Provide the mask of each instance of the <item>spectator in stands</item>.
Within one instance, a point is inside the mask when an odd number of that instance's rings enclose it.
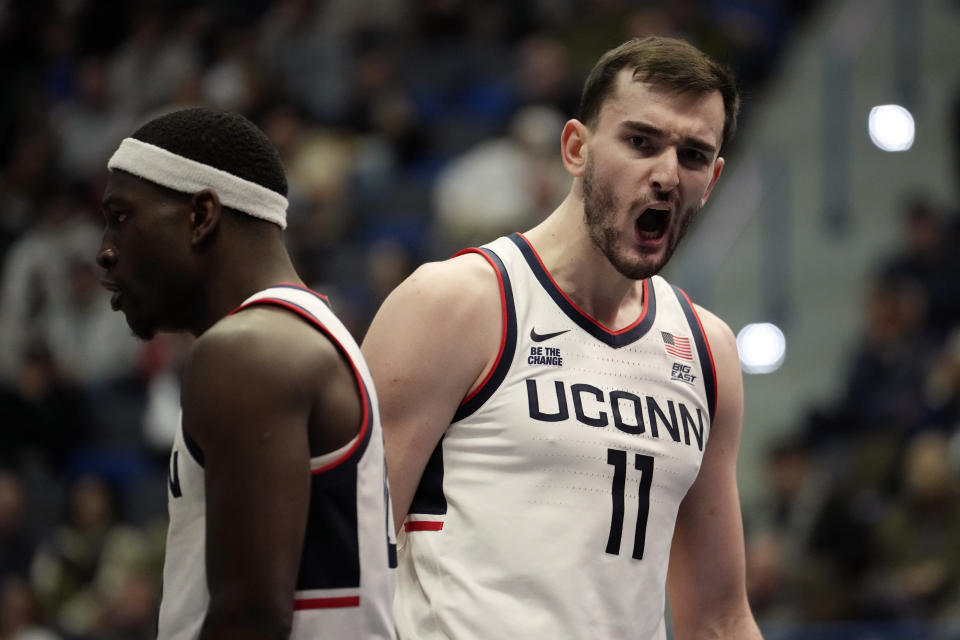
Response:
[[[920,428],[931,428],[940,430],[949,435],[960,437],[960,327],[955,327],[948,336],[926,375],[924,388],[926,412],[922,415]]]
[[[116,598],[127,585],[129,576],[143,569],[147,559],[147,550],[143,534],[121,520],[117,511],[117,500],[111,488],[98,476],[86,476],[77,479],[69,494],[66,517],[40,545],[35,555],[31,571],[31,581],[45,611],[55,615],[58,626],[70,634],[82,636],[94,630],[105,606]]]
[[[28,575],[30,563],[34,549],[34,544],[27,529],[24,504],[25,498],[22,483],[18,474],[11,470],[0,468],[0,576],[14,575],[24,577]]]
[[[26,233],[34,221],[37,203],[55,186],[56,149],[53,138],[48,129],[40,127],[20,132],[13,142],[9,157],[0,174],[0,264],[4,263],[10,246]]]
[[[848,423],[844,427],[847,433],[860,431],[902,433],[916,426],[918,411],[924,404],[923,375],[936,350],[936,341],[923,329],[928,300],[922,288],[910,280],[896,280],[881,278],[875,282],[867,300],[865,333],[854,351],[840,404]]]
[[[803,436],[789,436],[772,446],[766,457],[766,481],[762,483],[765,493],[748,518],[747,572],[749,601],[760,622],[798,618],[805,613],[805,594],[802,585],[813,526],[824,506],[830,487],[813,448]]]
[[[110,59],[108,65],[110,97],[114,103],[126,105],[131,111],[142,113],[169,103],[180,87],[200,73],[202,62],[201,44],[213,16],[208,8],[200,6],[185,10],[175,17],[165,15],[154,8],[140,9],[124,41]]]
[[[0,574],[0,640],[59,640],[59,637],[42,623],[42,616],[33,593],[28,582],[21,576]]]
[[[511,120],[509,135],[483,142],[452,161],[438,175],[434,190],[434,201],[437,213],[437,224],[451,245],[461,246],[503,234],[513,229],[536,225],[564,198],[569,188],[569,177],[556,159],[556,142],[564,123],[561,114],[553,107],[529,106],[517,112]]]
[[[956,247],[950,234],[941,207],[925,195],[911,195],[906,198],[902,205],[902,246],[891,256],[883,262],[879,270],[879,278],[892,281],[913,283],[921,289],[927,302],[927,308],[923,329],[930,333],[931,338],[940,339],[960,318],[960,280],[956,279],[954,267],[960,265],[956,256]]]
[[[60,145],[61,168],[74,178],[90,179],[104,165],[110,153],[133,123],[134,113],[110,101],[109,76],[106,59],[91,55],[80,60],[76,69],[74,82],[75,94],[55,107],[52,116],[53,127]]]
[[[142,571],[134,571],[126,575],[122,585],[106,598],[94,624],[92,636],[97,640],[152,640],[156,639],[157,619],[157,611],[159,604],[159,592],[154,576]]]
[[[101,229],[82,187],[58,190],[48,195],[30,231],[18,239],[9,252],[0,282],[0,380],[15,378],[23,346],[36,342],[45,344],[63,375],[78,383],[90,385],[129,375],[135,370],[139,348],[122,321],[109,312],[108,294],[97,285],[95,273],[89,257],[98,246]]]
[[[56,477],[62,474],[73,452],[89,435],[91,430],[89,408],[80,389],[64,379],[49,350],[41,343],[28,343],[22,350],[21,360],[15,380],[11,385],[0,385],[0,446],[0,460],[19,469],[30,463],[38,463]]]
[[[932,619],[955,613],[960,605],[960,512],[960,483],[955,469],[950,466],[946,436],[937,430],[919,433],[910,440],[905,450],[898,475],[902,482],[897,498],[884,515],[877,531],[878,605],[894,617]]]

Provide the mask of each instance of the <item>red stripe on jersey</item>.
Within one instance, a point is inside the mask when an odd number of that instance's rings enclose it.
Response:
[[[502,275],[492,260],[485,254],[477,248],[467,248],[451,256],[456,257],[470,253],[474,253],[480,255],[491,265],[498,280],[501,306],[501,318],[502,322],[500,346],[496,359],[484,378],[461,402],[461,406],[468,402],[482,390],[489,381],[497,369],[505,349],[508,330],[508,311],[506,301],[506,294]]]
[[[306,310],[291,302],[276,298],[266,297],[255,300],[240,307],[232,313],[254,306],[265,304],[282,307],[300,316],[312,324],[337,347],[339,351],[347,360],[354,374],[361,395],[362,417],[360,429],[351,447],[338,458],[319,468],[311,470],[311,474],[318,474],[329,470],[339,465],[349,458],[361,444],[372,419],[370,413],[370,404],[367,391],[361,375],[352,358],[342,344],[327,327],[322,324],[319,319],[315,317]]]
[[[358,607],[360,602],[360,596],[346,596],[344,597],[314,598],[306,599],[297,599],[294,603],[294,610]]]
[[[325,472],[339,465],[349,458],[357,449],[363,441],[367,431],[371,426],[373,418],[370,411],[371,405],[367,390],[358,368],[344,346],[322,325],[317,323],[321,330],[338,348],[348,362],[354,374],[361,396],[362,417],[360,430],[352,446],[339,458],[317,469],[310,471],[314,474]]]
[[[319,293],[313,290],[308,287],[294,283],[288,282],[280,282],[272,286],[277,287],[288,287],[305,291],[314,295],[318,297],[322,300],[329,305],[329,300],[328,296]]]
[[[438,531],[443,529],[443,521],[409,521],[404,523],[404,531]]]
[[[280,282],[270,287],[286,287],[298,289],[309,293],[323,300],[329,307],[329,300],[328,296],[319,293],[307,287],[293,283]],[[232,315],[250,306],[254,305],[259,301],[254,301],[251,303],[242,304],[228,313],[227,316]],[[275,300],[272,298],[266,298],[264,299]]]

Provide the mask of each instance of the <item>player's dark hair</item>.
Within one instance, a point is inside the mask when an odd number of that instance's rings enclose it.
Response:
[[[176,154],[219,169],[286,196],[287,192],[287,182],[279,153],[263,131],[241,114],[202,107],[196,107],[172,112],[149,121],[132,134],[133,138],[165,149]]]
[[[695,47],[682,40],[671,38],[651,36],[643,38],[634,38],[607,52],[601,57],[589,74],[584,86],[579,109],[578,119],[589,127],[595,127],[603,104],[616,91],[616,77],[623,68],[633,69],[633,78],[676,93],[707,93],[718,90],[722,95],[725,113],[722,147],[732,139],[735,132],[740,103],[739,92],[733,72],[728,67],[717,62]]]

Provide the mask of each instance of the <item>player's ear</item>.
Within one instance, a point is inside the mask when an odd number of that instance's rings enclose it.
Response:
[[[722,172],[725,162],[724,158],[718,157],[715,164],[711,181],[701,199],[700,207],[704,206],[708,199]]]
[[[194,246],[199,246],[207,243],[212,239],[219,225],[222,214],[222,207],[216,192],[210,189],[205,189],[193,195],[191,202],[190,222],[191,230],[191,241]]]
[[[586,164],[590,132],[589,128],[577,119],[570,119],[564,126],[561,136],[561,156],[564,167],[573,177],[582,177]]]

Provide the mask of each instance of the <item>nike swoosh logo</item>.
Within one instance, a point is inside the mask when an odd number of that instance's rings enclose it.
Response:
[[[568,332],[570,330],[564,330],[556,332],[544,334],[538,334],[533,327],[531,328],[530,337],[534,342],[539,342],[547,340]]]

